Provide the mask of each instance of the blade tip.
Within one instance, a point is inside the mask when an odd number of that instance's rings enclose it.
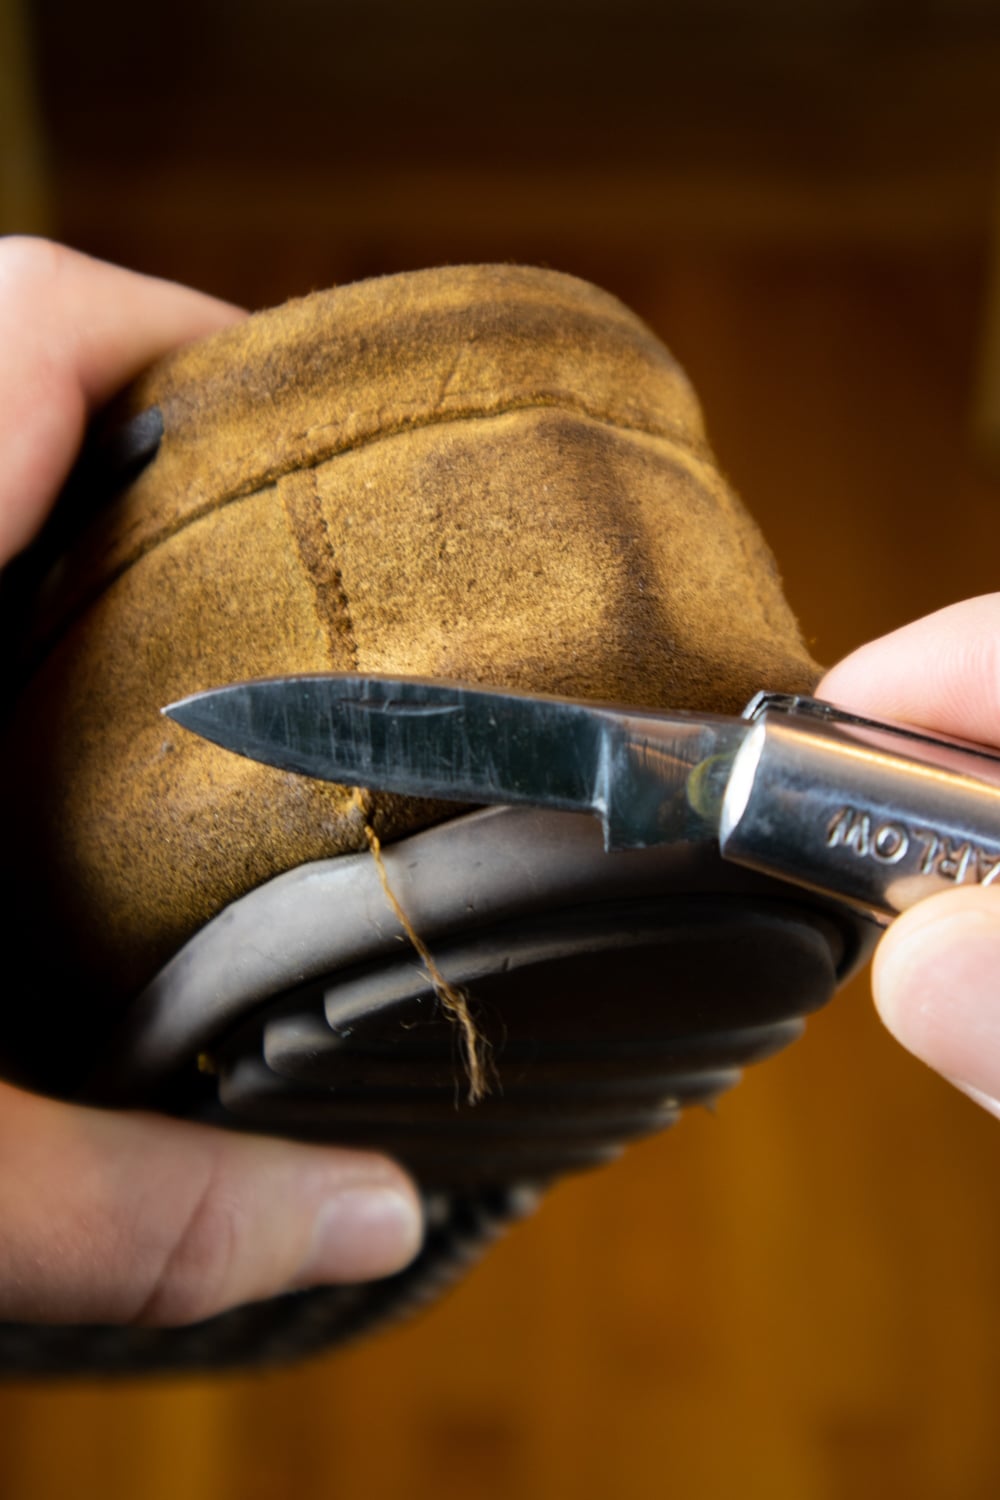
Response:
[[[194,700],[192,697],[186,697],[172,702],[160,708],[161,715],[187,728],[187,720],[190,715],[190,707]]]
[[[212,715],[205,715],[205,700],[214,694],[202,692],[190,695],[172,702],[160,708],[160,715],[190,731],[204,736]]]

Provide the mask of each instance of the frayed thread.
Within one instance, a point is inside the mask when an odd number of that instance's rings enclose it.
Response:
[[[472,1014],[466,992],[447,981],[426,944],[417,932],[391,886],[383,857],[381,842],[371,823],[367,796],[360,788],[353,788],[352,801],[361,815],[364,833],[386,900],[424,966],[427,977],[444,1012],[458,1030],[462,1058],[468,1082],[467,1103],[476,1104],[489,1094],[493,1070],[490,1043],[477,1026]]]

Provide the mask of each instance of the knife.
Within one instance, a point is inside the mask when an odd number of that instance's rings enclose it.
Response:
[[[599,816],[608,851],[677,842],[714,841],[723,858],[849,903],[881,922],[951,884],[1000,884],[1000,755],[988,749],[902,725],[857,716],[807,696],[760,693],[739,716],[636,710],[542,694],[496,691],[449,682],[352,674],[320,674],[250,681],[198,693],[163,708],[169,718],[218,746],[287,772],[374,790],[471,804],[522,803]]]

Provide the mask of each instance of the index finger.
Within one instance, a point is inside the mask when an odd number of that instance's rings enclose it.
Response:
[[[975,598],[945,608],[860,648],[829,672],[816,689],[818,696],[853,711],[893,719],[990,745],[1000,744],[1000,592]]]
[[[0,238],[0,444],[5,458],[0,473],[0,566],[25,546],[38,529],[73,464],[90,416],[143,368],[168,350],[211,333],[244,315],[237,308],[171,282],[127,271],[46,241],[22,237]]]

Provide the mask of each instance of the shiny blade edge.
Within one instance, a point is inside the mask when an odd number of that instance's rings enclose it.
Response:
[[[717,715],[634,711],[552,696],[490,690],[424,679],[319,673],[239,683],[195,694],[162,710],[173,721],[225,749],[289,773],[403,795],[474,804],[526,803],[551,809],[596,813],[601,819],[608,850],[717,839],[720,815],[731,766],[749,725],[743,720]]]
[[[527,802],[568,810],[595,812],[600,768],[607,762],[608,715],[586,704],[558,698],[492,691],[427,680],[361,676],[357,674],[316,674],[237,683],[195,694],[162,709],[174,722],[229,751],[288,772],[323,780],[402,794],[469,803]]]

